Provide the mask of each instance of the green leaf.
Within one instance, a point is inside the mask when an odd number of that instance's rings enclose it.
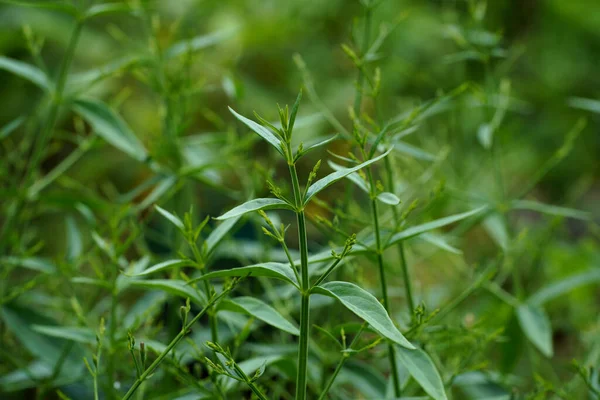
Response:
[[[162,271],[173,268],[178,267],[189,266],[193,266],[194,264],[191,260],[176,259],[168,260],[152,266],[145,270],[136,274],[128,275],[134,277],[144,276]]]
[[[298,337],[299,331],[296,325],[286,319],[276,310],[268,304],[254,297],[243,296],[222,301],[218,308],[238,312],[247,313],[266,323]]]
[[[86,11],[83,16],[85,18],[89,18],[106,15],[118,13],[129,12],[133,10],[130,6],[126,4],[112,3],[106,3],[102,4],[96,4],[90,7]]]
[[[419,348],[412,350],[399,347],[395,349],[400,362],[407,368],[411,375],[427,393],[435,400],[447,400],[442,379],[435,365],[427,353],[423,350]]]
[[[32,325],[33,330],[44,335],[57,338],[69,340],[86,344],[94,344],[96,341],[96,335],[94,331],[85,327],[69,327],[46,325]]]
[[[509,243],[509,238],[508,231],[506,225],[506,221],[503,215],[496,213],[485,218],[483,222],[483,226],[490,236],[495,243],[503,250],[507,250]]]
[[[591,220],[591,213],[574,209],[550,205],[544,204],[536,201],[526,200],[515,200],[511,202],[512,209],[522,209],[536,211],[546,214],[584,220]]]
[[[323,146],[332,142],[338,139],[339,135],[336,134],[335,136],[329,137],[325,139],[317,139],[314,143],[308,144],[304,147],[301,154],[303,155],[319,147]]]
[[[27,80],[48,92],[53,91],[53,84],[44,72],[36,67],[27,63],[2,56],[0,56],[0,68],[19,76]]]
[[[145,161],[148,157],[146,149],[121,117],[104,103],[98,100],[85,100],[81,99],[74,102],[73,109],[85,119],[92,127],[95,133],[100,136],[112,145],[122,151],[139,161]]]
[[[600,268],[596,268],[569,276],[557,282],[552,283],[549,285],[542,288],[528,298],[526,303],[536,306],[540,306],[549,301],[562,296],[571,291],[581,286],[584,286],[589,284],[600,283]]]
[[[592,99],[576,97],[572,97],[568,99],[568,103],[571,107],[584,110],[589,111],[600,114],[600,101]]]
[[[449,244],[443,236],[435,234],[429,233],[424,233],[419,236],[419,240],[420,239],[429,243],[443,250],[456,254],[462,254],[463,252],[459,249]]]
[[[377,200],[389,205],[397,205],[400,203],[400,199],[394,194],[390,192],[383,192],[377,195]]]
[[[393,323],[385,309],[375,297],[363,289],[356,285],[348,282],[334,281],[313,288],[312,292],[336,298],[347,308],[361,318],[370,324],[371,327],[386,338],[406,348],[411,349],[415,348],[402,334]]]
[[[19,127],[26,120],[25,116],[20,116],[7,124],[0,129],[0,140],[4,139],[7,137]]]
[[[393,144],[393,149],[398,152],[409,155],[416,159],[427,161],[433,161],[436,159],[435,155],[427,152],[417,147],[413,146],[401,141],[395,141]]]
[[[18,266],[37,271],[47,273],[54,273],[56,269],[55,265],[47,259],[38,257],[22,257],[8,256],[6,257],[0,258],[0,263],[14,266]]]
[[[174,58],[187,53],[195,52],[214,45],[227,39],[233,36],[233,35],[239,28],[228,28],[204,35],[200,35],[190,39],[181,41],[174,44],[165,51],[165,58]]]
[[[191,282],[195,282],[201,280],[229,277],[242,277],[246,276],[263,277],[270,277],[280,279],[292,284],[297,287],[299,286],[295,276],[289,264],[270,262],[225,270],[214,271],[192,280]]]
[[[223,239],[235,225],[241,217],[241,215],[237,215],[239,216],[229,218],[225,221],[217,226],[209,235],[205,240],[206,248],[206,256],[210,255],[216,248]]]
[[[75,218],[70,214],[66,219],[66,237],[67,247],[66,256],[67,260],[72,261],[77,260],[81,256],[83,249],[83,245],[80,231],[77,225]]]
[[[26,7],[46,9],[64,12],[73,16],[76,16],[78,13],[78,9],[72,4],[67,3],[63,1],[33,1],[11,0],[2,0],[3,4],[4,3]]]
[[[224,214],[216,218],[218,220],[222,220],[235,217],[238,217],[247,213],[260,210],[285,209],[290,210],[294,210],[293,206],[284,201],[280,199],[274,198],[260,198],[248,201],[236,207]]]
[[[282,143],[281,139],[274,135],[270,130],[247,118],[239,114],[229,107],[230,112],[239,120],[273,146],[281,155],[285,157],[285,155],[282,149]]]
[[[169,280],[157,279],[155,280],[132,280],[129,284],[130,286],[150,290],[158,290],[184,298],[189,298],[197,304],[206,304],[207,302],[203,295],[198,291],[196,290],[186,282],[181,280]]]
[[[158,182],[147,196],[138,204],[134,208],[136,212],[144,210],[156,202],[166,193],[177,183],[177,178],[174,176],[163,176]]]
[[[344,177],[349,180],[362,190],[364,193],[370,194],[369,186],[365,180],[356,172],[355,172]],[[341,171],[346,169],[344,167],[331,161],[328,161],[328,165],[335,171]]]
[[[553,356],[552,330],[550,322],[548,317],[544,310],[538,307],[528,304],[523,304],[517,308],[517,316],[522,330],[533,345],[544,355],[549,358]]]
[[[345,168],[341,170],[334,172],[319,180],[310,186],[306,192],[306,196],[304,200],[304,204],[307,204],[312,197],[324,189],[332,184],[357,171],[383,158],[389,154],[392,149],[390,148],[384,153],[374,158],[364,162],[354,167],[350,168]]]
[[[155,205],[155,209],[164,217],[168,220],[175,226],[182,231],[186,230],[185,229],[183,222],[176,216],[161,207],[157,205]]]
[[[386,248],[400,241],[405,240],[429,231],[448,225],[475,215],[488,208],[484,206],[464,213],[457,214],[439,219],[423,224],[411,227],[395,234],[392,236],[386,245]]]

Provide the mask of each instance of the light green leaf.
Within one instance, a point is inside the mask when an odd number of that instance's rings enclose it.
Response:
[[[239,120],[273,146],[281,155],[285,157],[285,155],[283,152],[281,143],[282,143],[281,139],[276,136],[270,130],[255,122],[239,114],[229,107],[230,112]]]
[[[246,313],[253,316],[262,321],[277,328],[296,336],[299,336],[299,331],[296,325],[286,319],[276,310],[268,304],[254,297],[243,296],[222,301],[218,309],[225,309],[230,311]]]
[[[32,325],[32,329],[37,332],[47,336],[88,344],[92,344],[96,342],[96,335],[94,331],[85,327],[69,327],[46,325]]]
[[[552,329],[548,316],[543,309],[527,304],[523,304],[517,308],[517,315],[521,328],[527,337],[536,348],[544,355],[549,358],[553,356]]]
[[[415,226],[409,228],[397,233],[392,236],[386,245],[386,248],[400,241],[408,239],[421,234],[456,222],[480,213],[488,207],[484,206],[464,213],[457,214],[439,219],[430,222]]]
[[[77,225],[75,218],[70,214],[66,219],[66,235],[67,249],[66,253],[67,260],[72,261],[77,260],[81,256],[83,249],[83,245],[80,231]]]
[[[78,13],[78,9],[72,4],[67,3],[63,1],[33,1],[11,0],[2,0],[3,3],[6,3],[26,7],[46,9],[64,12],[73,16],[76,16]]]
[[[383,192],[377,195],[377,199],[382,202],[389,205],[397,205],[400,203],[400,199],[394,194],[390,192]]]
[[[47,259],[38,257],[24,257],[8,256],[6,257],[0,258],[0,263],[14,266],[18,266],[26,268],[32,270],[38,271],[46,273],[54,273],[56,269],[55,265]]]
[[[600,102],[599,100],[584,98],[576,97],[572,97],[568,99],[568,103],[571,107],[584,110],[589,111],[600,114]]]
[[[32,65],[27,63],[2,56],[0,56],[0,68],[19,76],[27,80],[48,92],[53,91],[53,85],[49,78],[43,71]]]
[[[214,45],[231,37],[237,30],[237,28],[229,28],[207,34],[198,36],[191,39],[181,41],[174,44],[165,51],[165,58],[174,58],[187,53],[195,52]]]
[[[569,276],[557,282],[552,283],[549,285],[542,288],[528,298],[527,303],[536,306],[540,306],[549,301],[562,296],[567,293],[581,286],[584,286],[589,284],[600,283],[600,268],[596,268]]]
[[[364,193],[371,194],[367,183],[356,171],[344,177],[349,180],[361,189]],[[335,171],[341,171],[347,169],[342,166],[331,161],[328,161],[328,165]]]
[[[513,209],[523,209],[541,212],[542,213],[556,216],[560,216],[584,220],[591,220],[591,213],[574,209],[550,205],[544,204],[536,201],[526,200],[514,200],[511,204]]]
[[[506,221],[503,215],[496,213],[485,218],[483,222],[483,226],[490,236],[495,243],[503,250],[507,250],[509,243],[509,238],[508,231],[506,225]]]
[[[274,198],[260,198],[248,201],[236,207],[224,214],[216,218],[218,220],[222,220],[226,219],[240,216],[250,212],[261,210],[284,209],[291,210],[295,209],[291,205],[284,201],[280,199]]]
[[[136,274],[128,275],[133,277],[144,276],[177,267],[192,266],[195,264],[190,260],[176,259],[172,260],[168,260],[152,266],[145,270]]]
[[[338,299],[342,304],[355,314],[369,323],[372,328],[386,338],[406,348],[411,349],[415,348],[402,334],[393,323],[385,309],[377,299],[368,292],[356,285],[348,282],[334,281],[313,288],[313,293],[317,293]]]
[[[168,211],[157,205],[155,205],[155,209],[164,217],[168,220],[175,226],[182,231],[185,229],[183,222],[176,216]]]
[[[423,350],[419,348],[412,350],[407,349],[397,346],[396,350],[399,360],[408,370],[413,377],[425,391],[428,394],[435,400],[447,400],[442,379],[435,365],[427,353]]]
[[[177,183],[177,178],[174,176],[165,176],[160,178],[158,182],[147,196],[140,203],[135,206],[135,210],[138,212],[147,208],[156,202],[166,193]]]
[[[304,200],[304,204],[308,203],[312,197],[327,187],[349,175],[383,158],[389,154],[392,149],[390,148],[384,153],[374,158],[364,162],[354,167],[346,168],[332,173],[321,179],[317,181],[309,187],[306,193],[306,196]]]
[[[301,154],[305,154],[317,148],[325,145],[330,143],[334,141],[338,138],[337,134],[333,136],[325,139],[318,139],[313,143],[307,144],[303,149]]]
[[[132,280],[129,284],[130,286],[150,290],[158,290],[184,298],[188,298],[198,304],[206,304],[207,302],[202,293],[196,290],[186,282],[181,280],[175,280],[158,279],[154,280]]]
[[[139,161],[145,161],[148,155],[146,150],[142,144],[122,118],[104,103],[98,100],[85,100],[81,99],[74,102],[73,109],[85,119],[92,127],[97,135],[101,136],[105,140],[115,147]]]
[[[249,276],[260,277],[260,276],[280,279],[292,284],[297,287],[299,286],[296,278],[289,264],[270,262],[225,270],[213,271],[191,281],[194,282],[209,279],[229,277],[242,277]]]
[[[217,226],[209,235],[205,240],[206,248],[206,256],[210,255],[229,232],[239,220],[241,218],[241,214],[235,217],[229,218],[225,221]]]
[[[7,137],[19,127],[26,120],[25,116],[20,116],[7,124],[0,129],[0,140],[1,140]]]
[[[132,11],[132,8],[128,4],[110,3],[105,3],[103,4],[96,4],[88,8],[83,17],[86,18],[91,18],[93,17]]]
[[[433,161],[436,159],[435,155],[427,152],[419,148],[398,140],[393,143],[393,147],[397,152],[409,155],[414,158],[426,161]]]
[[[438,247],[443,250],[456,254],[462,254],[463,252],[459,249],[449,244],[443,236],[435,234],[429,233],[423,233],[418,238],[422,240],[434,245],[434,246]]]

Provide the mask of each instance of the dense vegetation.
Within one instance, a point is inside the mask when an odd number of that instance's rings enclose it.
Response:
[[[600,399],[600,230],[598,224],[600,153],[597,54],[600,49],[600,6],[584,0],[550,1],[420,0],[240,1],[190,0],[106,2],[88,0],[4,1],[0,1],[0,158],[0,397],[8,399],[487,399]]]

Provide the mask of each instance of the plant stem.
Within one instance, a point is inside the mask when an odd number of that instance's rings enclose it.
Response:
[[[296,207],[301,264],[301,301],[300,324],[300,334],[298,350],[298,370],[296,384],[296,400],[305,400],[307,395],[307,375],[308,353],[308,345],[310,333],[309,315],[310,299],[310,285],[308,271],[308,252],[306,226],[303,201],[301,195],[297,172],[295,164],[289,162],[289,166]],[[289,154],[292,154],[290,150]]]
[[[215,304],[223,297],[229,293],[232,289],[225,290],[208,302],[208,304],[186,325],[182,329],[176,337],[172,340],[158,357],[154,361],[140,376],[134,383],[129,390],[121,400],[127,400],[131,398],[135,392],[143,382],[152,373],[170,352],[186,335],[194,324]]]

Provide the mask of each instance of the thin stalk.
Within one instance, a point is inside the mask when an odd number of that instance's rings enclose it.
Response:
[[[367,172],[371,193],[371,206],[373,222],[373,228],[375,233],[376,245],[376,253],[380,279],[380,283],[383,301],[383,305],[387,313],[389,314],[389,298],[387,290],[387,282],[383,257],[383,253],[380,233],[379,228],[379,221],[377,201],[375,194],[375,186],[372,173],[371,168],[367,168]],[[400,397],[401,393],[401,389],[396,360],[396,355],[392,343],[388,343],[388,355],[390,363],[394,393],[395,397]]]
[[[308,345],[310,333],[309,313],[310,301],[310,285],[308,271],[308,252],[306,226],[303,201],[301,195],[300,187],[296,168],[295,164],[289,162],[289,167],[295,201],[301,262],[301,297],[300,332],[298,358],[298,370],[296,384],[296,400],[305,400],[307,395],[307,376],[308,354]],[[289,154],[292,154],[291,150],[291,146],[288,142]]]
[[[244,372],[235,362],[233,365],[233,367],[235,370],[242,378],[256,396],[261,400],[268,400],[266,397],[254,383]]]
[[[154,371],[158,366],[171,351],[186,335],[194,324],[215,304],[223,297],[228,294],[231,289],[229,289],[222,292],[211,300],[208,303],[188,324],[184,326],[177,336],[172,340],[158,357],[154,361],[140,376],[134,383],[121,400],[126,400],[130,399],[139,387]]]

